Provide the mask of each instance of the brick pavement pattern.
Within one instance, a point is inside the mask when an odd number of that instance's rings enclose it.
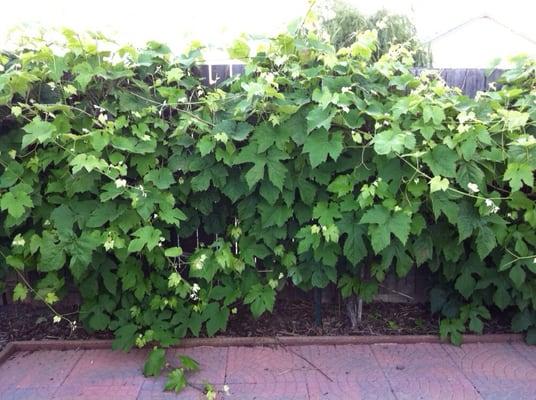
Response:
[[[0,400],[195,400],[205,398],[198,388],[208,381],[219,391],[218,399],[262,400],[333,400],[337,399],[352,400],[449,400],[509,400],[536,399],[536,348],[519,343],[485,343],[468,344],[457,347],[445,344],[422,343],[418,344],[323,345],[260,347],[200,347],[168,350],[167,356],[170,363],[180,354],[191,356],[200,363],[201,371],[189,376],[190,387],[178,394],[163,391],[165,378],[144,378],[141,371],[146,354],[146,350],[136,350],[129,353],[114,352],[110,350],[85,350],[18,352],[0,366]],[[229,395],[223,393],[224,384],[229,386]]]

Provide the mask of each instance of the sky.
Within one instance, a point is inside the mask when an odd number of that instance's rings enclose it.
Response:
[[[190,42],[195,39],[218,48],[224,48],[243,32],[262,35],[271,35],[285,30],[289,22],[304,15],[309,6],[307,0],[230,0],[226,1],[206,0],[171,1],[123,0],[18,0],[3,3],[0,15],[0,45],[7,47],[14,28],[30,31],[39,27],[69,27],[78,30],[97,30],[107,33],[122,43],[130,43],[140,47],[146,40],[157,40],[169,44],[173,50],[179,52]],[[486,15],[491,16],[517,32],[532,38],[536,41],[536,25],[531,21],[536,13],[536,0],[441,0],[348,0],[364,13],[371,13],[381,8],[408,15],[415,22],[420,39],[427,40],[471,18]],[[476,36],[476,46],[470,53],[490,51],[482,47],[490,47],[489,40],[480,46],[479,38],[491,37],[485,29],[475,28],[467,35]],[[514,40],[512,36],[497,36],[493,40],[504,41],[503,46],[507,49],[509,41]]]

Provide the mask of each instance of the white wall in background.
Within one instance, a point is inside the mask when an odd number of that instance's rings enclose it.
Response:
[[[242,32],[261,35],[270,35],[285,30],[289,22],[304,15],[309,6],[308,0],[163,0],[157,1],[131,0],[17,0],[2,2],[0,10],[0,47],[5,47],[11,28],[23,26],[34,29],[38,26],[55,27],[67,26],[79,30],[96,30],[103,31],[122,43],[130,43],[139,46],[148,40],[162,41],[170,45],[174,51],[179,52],[193,39],[198,39],[206,45],[212,45],[211,59],[225,57],[223,49]],[[347,0],[365,13],[371,13],[383,8],[408,15],[416,24],[419,36],[424,40],[428,40],[463,22],[480,15],[487,14],[530,37],[536,38],[536,0]],[[521,50],[530,52],[530,48],[521,41],[499,31],[495,28],[473,27],[466,31],[460,30],[458,35],[452,35],[434,44],[435,58],[438,65],[463,66],[487,65],[490,58]]]
[[[431,41],[431,45],[433,56],[433,66],[439,68],[454,68],[458,67],[471,68],[486,68],[490,66],[491,62],[497,58],[501,58],[500,68],[506,68],[510,65],[508,58],[523,52],[536,58],[536,44],[487,18],[474,20]]]
[[[199,40],[206,45],[210,44],[214,47],[226,47],[243,32],[262,35],[269,35],[284,31],[291,20],[305,14],[308,7],[307,0],[232,0],[228,1],[204,0],[162,0],[158,1],[136,0],[18,0],[1,2],[0,11],[0,46],[4,46],[9,39],[11,31],[15,28],[35,29],[39,26],[50,27],[68,27],[79,31],[86,30],[103,31],[121,43],[130,43],[140,47],[148,40],[155,40],[168,44],[175,51],[180,52],[193,40]]]

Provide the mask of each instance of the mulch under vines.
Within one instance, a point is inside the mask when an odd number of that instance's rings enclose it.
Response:
[[[430,314],[429,306],[425,304],[372,303],[363,305],[362,321],[357,329],[352,329],[343,304],[322,304],[322,326],[316,326],[312,301],[306,298],[282,298],[277,300],[272,314],[267,313],[255,320],[246,308],[238,308],[236,314],[231,314],[227,330],[220,336],[240,336],[244,337],[267,336],[390,335],[419,335],[428,334],[437,335],[439,331],[439,318]],[[52,323],[53,315],[49,309],[34,305],[24,304],[12,304],[0,306],[0,350],[10,341],[18,340],[109,339],[114,336],[109,332],[97,333],[89,333],[81,327],[73,331],[66,322]],[[510,329],[508,316],[503,313],[498,313],[485,323],[484,333],[509,333]],[[71,319],[77,319],[76,310],[72,306],[61,309]]]

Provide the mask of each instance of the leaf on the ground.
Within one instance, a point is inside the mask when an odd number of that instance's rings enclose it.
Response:
[[[170,372],[167,377],[165,385],[165,391],[172,391],[179,392],[183,390],[187,385],[187,381],[184,372],[183,368],[177,368]]]
[[[195,360],[187,356],[183,355],[179,355],[179,359],[182,366],[185,370],[192,371],[198,371],[199,369],[199,363]]]
[[[147,377],[152,376],[159,376],[164,368],[166,360],[165,353],[165,349],[155,347],[149,354],[145,362],[143,370],[143,374]]]

